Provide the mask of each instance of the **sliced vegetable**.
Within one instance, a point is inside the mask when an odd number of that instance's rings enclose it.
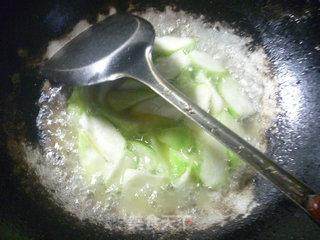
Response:
[[[246,135],[244,129],[240,123],[239,120],[233,118],[231,114],[229,112],[225,111],[222,112],[216,116],[217,120],[218,120],[226,126],[236,133],[240,136],[245,137]]]
[[[252,103],[247,95],[236,80],[231,77],[226,77],[228,78],[221,79],[221,80],[218,85],[218,90],[221,95],[227,103],[229,112],[233,116],[237,118],[245,118],[249,116],[254,114],[256,112]]]
[[[170,179],[173,181],[175,181],[183,174],[188,170],[191,174],[189,175],[197,174],[196,169],[196,165],[195,148],[195,142],[192,133],[188,128],[184,127],[177,127],[173,128],[170,128],[160,131],[158,138],[162,145],[166,150],[163,152],[167,152],[167,157],[169,161]]]
[[[227,163],[226,148],[212,136],[204,131],[200,129],[195,129],[196,133],[197,133],[196,137],[198,142],[199,150],[199,156],[198,165],[193,171],[198,174],[199,179],[203,185],[212,188],[218,188],[224,185],[228,182],[229,175],[227,167]]]
[[[211,106],[210,110],[211,114],[216,115],[223,111],[224,107],[224,102],[222,98],[218,93],[214,86],[211,86],[210,91],[211,89]]]
[[[121,112],[116,112],[111,109],[107,106],[101,107],[103,106],[96,105],[94,111],[94,116],[103,118],[103,120],[111,122],[114,126],[120,130],[120,132],[128,138],[139,135],[152,130],[162,128],[174,126],[175,122],[170,119],[166,117],[158,116],[150,114],[146,114],[133,111]]]
[[[210,145],[204,146],[201,152],[202,160],[200,167],[200,174],[199,176],[203,184],[208,187],[213,188],[217,188],[222,186],[226,184],[228,179],[228,175],[227,166],[223,149],[218,146]]]
[[[178,76],[181,71],[185,68],[191,64],[190,60],[188,56],[182,51],[179,51],[174,53],[168,57],[163,57],[158,59],[156,65],[155,65],[158,70],[162,75],[164,78],[169,80],[173,79]]]
[[[131,120],[137,123],[139,128],[136,130],[140,133],[143,133],[147,131],[149,132],[154,130],[166,128],[174,126],[176,123],[170,119],[166,117],[159,116],[150,114],[144,114],[133,112],[131,112],[130,116]]]
[[[163,183],[165,179],[163,177],[150,174],[142,170],[127,169],[124,173],[121,182],[124,188],[126,188],[132,190],[138,190],[142,189],[140,187],[136,188],[136,187],[140,185],[141,186],[148,184],[153,185],[159,185]]]
[[[195,88],[194,93],[195,97],[195,101],[199,107],[203,109],[204,111],[209,112],[210,110],[211,100],[212,96],[211,85],[209,84],[198,84]]]
[[[118,162],[124,155],[125,148],[126,144],[125,140],[118,130],[111,124],[98,118],[93,117],[83,114],[79,120],[80,125],[82,129],[87,135],[91,142],[95,145],[98,150],[105,158],[109,163],[114,162]]]
[[[194,140],[190,130],[188,128],[184,127],[175,127],[173,128],[168,128],[161,131],[158,138],[160,142],[175,150],[179,151],[181,150],[186,152],[191,150],[194,146]]]
[[[186,186],[191,185],[193,180],[190,172],[191,172],[190,170],[186,170],[185,172],[172,183],[173,187],[177,188],[175,189],[183,190]]]
[[[188,168],[191,164],[192,162],[188,155],[176,150],[169,148],[168,153],[169,162],[170,166],[170,176],[171,180],[174,180],[181,176]]]
[[[131,111],[134,113],[139,114],[148,114],[160,116],[176,120],[180,119],[182,117],[182,113],[180,112],[174,107],[168,103],[161,97],[155,97],[150,99],[149,99],[142,102],[133,107]]]
[[[212,76],[219,78],[226,76],[228,72],[221,62],[221,60],[212,58],[209,54],[195,50],[194,50],[188,54],[191,60],[192,64],[200,70],[204,70],[205,71]]]
[[[112,108],[117,111],[121,111],[131,107],[137,104],[138,103],[151,98],[155,96],[155,94],[152,90],[146,89],[138,89],[134,90],[117,90],[111,91],[107,93],[107,101]]]
[[[165,37],[160,37],[155,39],[154,47],[155,51],[162,55],[169,55],[179,50],[188,50],[192,49],[195,45],[196,41],[192,38],[183,38],[171,36],[163,36]]]
[[[173,83],[177,88],[183,92],[188,96],[193,96],[195,87],[196,87],[197,83],[195,80],[195,72],[193,68],[189,67],[189,68],[184,69],[179,75]]]
[[[91,184],[95,184],[99,179],[107,178],[108,176],[106,174],[105,169],[107,169],[107,163],[106,159],[104,159],[103,155],[98,152],[98,151],[94,146],[94,145],[90,140],[86,133],[82,132],[81,131],[78,138],[79,160],[81,165],[83,169],[86,180]]]
[[[125,148],[126,142],[119,132],[109,123],[87,115],[86,114],[82,114],[79,120],[80,127],[78,140],[79,142],[79,152],[80,162],[89,180],[93,185],[100,177],[106,183],[113,177],[121,166],[121,161],[125,153]]]
[[[160,154],[150,147],[147,146],[141,142],[135,141],[133,141],[129,143],[129,148],[132,153],[136,156],[136,160],[137,169],[139,170],[143,170],[152,174],[161,175],[166,175],[166,168],[165,163],[161,160],[161,156],[158,155]]]
[[[101,106],[96,106],[95,109],[95,116],[99,117],[104,118],[104,121],[108,121],[113,124],[116,128],[120,130],[121,133],[128,137],[135,135],[141,130],[139,122],[133,120],[129,118],[123,114],[116,112],[110,109],[110,107],[106,106],[102,108]]]
[[[200,84],[196,86],[202,87],[198,90],[198,93],[196,89],[196,97],[198,105],[208,112],[209,111],[209,109],[212,114],[216,114],[222,111],[224,107],[224,105],[223,100],[216,90],[214,85],[212,79],[208,77],[206,73],[203,71],[198,71],[195,76],[195,79],[198,84]],[[210,93],[210,97],[209,99],[209,95]]]
[[[197,71],[195,74],[195,81],[198,83],[206,84],[211,83],[211,79],[209,78],[208,77],[205,71],[199,70],[201,71]]]

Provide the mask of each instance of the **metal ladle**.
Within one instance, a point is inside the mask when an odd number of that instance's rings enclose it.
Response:
[[[127,14],[128,15],[113,15],[96,24],[80,34],[61,49],[42,66],[41,73],[47,78],[56,82],[77,85],[92,85],[108,81],[115,81],[125,77],[133,78],[148,86],[206,131],[238,155],[278,188],[309,215],[316,222],[320,225],[320,195],[315,193],[312,189],[297,179],[243,139],[195,104],[186,96],[164,79],[153,66],[151,54],[155,36],[154,28],[149,22],[139,17]]]

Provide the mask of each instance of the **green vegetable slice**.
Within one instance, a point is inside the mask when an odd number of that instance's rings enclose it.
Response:
[[[114,90],[107,93],[107,103],[108,101],[110,107],[116,111],[121,111],[131,107],[137,104],[138,103],[151,98],[155,96],[156,95],[152,90],[146,89],[138,89],[134,90]]]
[[[212,58],[209,54],[195,50],[191,52],[190,52],[189,56],[193,65],[199,70],[205,71],[212,77],[220,78],[225,76],[228,75],[228,72],[221,61],[222,60]]]
[[[182,115],[182,113],[180,112],[174,107],[165,101],[162,97],[159,96],[152,98],[144,101],[138,104],[131,109],[132,112],[136,114],[149,114],[163,117],[168,118],[175,120],[181,119]]]
[[[161,55],[169,55],[179,50],[188,50],[193,49],[196,43],[195,39],[191,38],[186,38],[188,37],[183,38],[171,36],[166,36],[162,37],[157,37],[155,40],[154,44],[154,48],[157,53]]]
[[[239,120],[235,119],[229,112],[225,111],[224,111],[217,115],[216,116],[217,120],[218,120],[223,124],[239,135],[239,136],[246,137],[246,135],[244,129]]]
[[[210,111],[213,115],[215,115],[221,112],[224,108],[224,104],[223,100],[216,90],[214,84],[215,79],[213,79],[207,76],[207,74],[203,71],[198,71],[195,75],[195,79],[198,84],[196,85],[195,90],[196,101],[198,105],[208,112]]]
[[[142,170],[144,171],[152,174],[165,176],[167,173],[167,169],[165,163],[162,161],[158,151],[157,151],[141,142],[135,141],[131,141],[129,144],[129,150],[136,156],[134,160],[136,161],[136,165],[138,170]]]
[[[164,57],[158,58],[158,59],[155,66],[164,78],[170,80],[176,78],[182,70],[190,65],[190,60],[188,56],[182,51],[177,51],[168,57]]]
[[[179,151],[181,150],[187,152],[187,151],[191,151],[194,146],[194,142],[193,137],[190,130],[188,128],[184,127],[176,127],[172,128],[168,128],[161,131],[158,137],[159,141],[166,145],[172,149]]]
[[[169,148],[168,153],[170,172],[170,176],[171,180],[174,180],[181,176],[188,168],[191,164],[192,163],[191,160],[187,154],[183,154],[182,152]]]
[[[187,96],[192,97],[194,96],[194,90],[197,84],[197,83],[195,80],[195,73],[194,69],[190,67],[185,69],[181,72],[173,83],[176,87],[187,95]]]
[[[80,132],[78,138],[79,160],[83,170],[86,181],[90,183],[91,184],[95,184],[97,180],[97,178],[104,178],[109,176],[105,176],[105,170],[107,167],[107,163],[103,156],[99,153],[90,140],[88,136],[84,132]]]
[[[224,102],[222,98],[218,93],[214,86],[212,86],[210,90],[211,90],[212,97],[211,98],[211,104],[210,113],[213,115],[217,115],[223,111],[224,109]]]
[[[79,149],[80,162],[88,176],[92,175],[94,177],[90,180],[95,182],[98,177],[102,177],[104,182],[106,182],[110,180],[121,165],[121,161],[124,156],[125,152],[126,141],[122,136],[111,124],[100,119],[89,116],[85,114],[82,114],[79,119],[79,124],[80,126],[78,139],[79,143],[78,147]]]
[[[233,117],[238,118],[244,118],[248,117],[252,115],[256,112],[249,98],[240,85],[236,80],[231,77],[228,77],[221,80],[218,85],[218,90],[219,92],[226,102],[228,106],[228,109],[230,113]]]
[[[200,180],[204,186],[211,188],[219,188],[224,185],[228,183],[229,175],[227,163],[226,149],[223,145],[210,135],[202,130],[197,130],[197,136],[196,136],[198,143],[200,153],[199,154],[199,159],[197,168],[193,170],[198,174]]]
[[[199,176],[203,184],[208,187],[213,188],[218,188],[224,185],[228,182],[228,175],[227,166],[223,152],[222,152],[218,149],[212,149],[212,147],[208,147],[203,149],[201,154],[203,159],[202,160],[200,168],[200,176]]]

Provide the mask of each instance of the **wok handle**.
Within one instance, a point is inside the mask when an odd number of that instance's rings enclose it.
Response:
[[[309,196],[309,198],[306,205],[306,208],[308,212],[317,223],[320,224],[320,194],[318,195],[313,195]]]
[[[151,50],[150,48],[145,51],[145,61],[138,61],[136,66],[129,76],[138,80],[148,86],[185,115],[193,121],[200,127],[231,150],[237,154],[263,176],[270,181],[288,197],[305,211],[314,221],[320,225],[319,218],[319,197],[313,197],[309,198],[309,196],[314,196],[315,192],[309,187],[278,165],[264,154],[221,123],[194,103],[185,95],[179,90],[163,78],[157,71],[153,65],[151,55]]]

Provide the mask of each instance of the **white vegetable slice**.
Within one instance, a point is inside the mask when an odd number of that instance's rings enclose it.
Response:
[[[180,119],[182,117],[182,113],[181,113],[168,103],[160,97],[154,97],[154,98],[147,100],[144,101],[138,104],[132,108],[132,111],[137,113],[148,114],[156,115],[169,118],[176,120]]]
[[[79,140],[79,159],[80,163],[83,168],[84,176],[87,181],[91,184],[95,184],[101,177],[104,178],[109,176],[105,176],[105,169],[107,169],[107,163],[103,156],[93,147],[91,142],[87,137],[85,133],[80,133]]]
[[[225,73],[227,72],[226,69],[220,59],[216,59],[212,58],[209,54],[195,50],[193,50],[189,55],[190,58],[192,63],[193,64],[197,67],[204,70],[208,71],[209,73],[218,74]]]
[[[194,46],[196,42],[195,39],[186,37],[179,37],[169,36],[165,36],[163,37],[156,37],[154,45],[155,51],[159,52],[161,54],[167,55],[177,51],[180,50],[186,49],[190,49]]]
[[[204,71],[198,71],[195,76],[195,79],[197,83],[210,83],[210,80],[207,75]]]
[[[188,170],[184,172],[176,181],[172,183],[173,187],[177,189],[183,189],[187,186],[191,184],[192,184],[192,180],[190,174],[190,170]]]
[[[211,79],[207,77],[207,76],[203,71],[199,71],[196,75],[195,78],[196,82],[201,84],[197,86],[200,86],[202,83],[207,88],[206,92],[210,92],[211,93],[210,102],[202,106],[206,106],[209,107],[211,112],[214,114],[216,114],[222,111],[224,107],[224,103],[223,100],[216,90]],[[203,101],[208,98],[203,97],[202,100]],[[203,96],[207,96],[204,93],[203,91]],[[201,95],[198,96],[201,98]],[[198,104],[200,105],[199,101]],[[210,110],[205,110],[208,111]]]
[[[94,117],[83,114],[80,118],[79,122],[81,127],[87,132],[91,140],[108,160],[109,161],[119,161],[124,155],[125,151],[126,141],[118,130],[110,123]]]
[[[195,101],[198,105],[200,107],[205,111],[208,112],[210,111],[210,107],[212,94],[212,89],[210,84],[200,84],[196,85],[194,94],[195,96]]]
[[[256,112],[252,103],[251,103],[249,98],[240,85],[236,80],[230,77],[226,77],[228,78],[221,79],[221,80],[218,85],[218,90],[219,92],[226,102],[228,106],[228,108],[231,114],[235,117],[245,118],[249,116],[254,114]]]
[[[114,174],[121,165],[121,161],[125,153],[126,141],[117,129],[111,124],[94,117],[82,114],[79,120],[80,125],[82,134],[85,134],[87,138],[90,143],[86,148],[82,149],[82,154],[80,154],[81,162],[84,167],[90,165],[92,169],[96,169],[98,173],[103,173],[102,176],[104,181],[108,181]],[[105,164],[102,164],[104,160]]]
[[[226,147],[209,134],[202,130],[198,130],[197,139],[199,140],[198,145],[201,146],[200,151],[200,156],[202,160],[200,164],[199,178],[205,186],[212,188],[217,188],[227,183],[228,179],[228,164],[227,166],[228,161],[226,153]]]
[[[224,107],[224,102],[222,98],[218,93],[215,87],[213,86],[211,86],[211,95],[212,93],[211,102],[211,112],[214,116],[222,111],[223,111]]]
[[[179,75],[183,68],[187,67],[191,63],[190,60],[186,54],[182,51],[179,51],[174,53],[168,57],[163,57],[158,59],[156,65],[156,67],[163,77],[167,79],[173,79]]]
[[[130,151],[136,156],[137,164],[137,169],[154,174],[166,175],[166,168],[164,164],[159,157],[158,153],[155,150],[148,146],[140,142],[136,141],[132,141],[131,143],[130,141]]]
[[[211,146],[207,145],[209,146],[204,147],[201,152],[202,158],[202,162],[200,166],[200,172],[199,176],[204,185],[208,187],[214,188],[219,187],[225,184],[228,178],[227,175],[228,174],[227,167],[227,161],[223,159],[225,159],[224,153],[222,148],[215,148],[215,146]]]

